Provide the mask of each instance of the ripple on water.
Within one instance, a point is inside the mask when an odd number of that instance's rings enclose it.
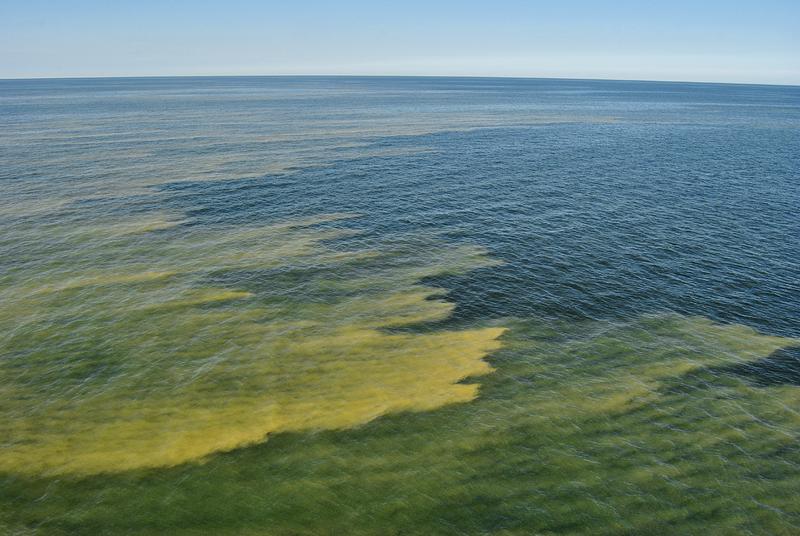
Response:
[[[444,247],[427,260],[417,253],[382,255],[381,251],[337,251],[325,243],[354,233],[346,228],[320,227],[351,215],[325,215],[263,227],[172,229],[158,220],[72,228],[58,241],[52,236],[43,251],[29,250],[23,258],[27,268],[2,290],[7,305],[0,315],[7,357],[2,364],[3,426],[0,471],[33,473],[96,473],[176,464],[261,441],[274,432],[351,427],[391,412],[428,410],[445,404],[475,399],[478,384],[460,382],[492,370],[483,358],[498,347],[503,328],[390,332],[386,329],[446,320],[454,306],[441,299],[442,290],[419,284],[422,277],[494,264],[477,248]],[[309,270],[288,279],[270,278],[265,269]],[[226,279],[233,285],[241,274],[240,287],[210,287],[209,278]],[[54,242],[64,252],[56,258],[51,254]],[[298,283],[306,286],[305,293],[290,292]]]

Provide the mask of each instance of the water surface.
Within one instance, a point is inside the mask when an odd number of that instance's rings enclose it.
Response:
[[[800,176],[800,89],[793,87],[568,80],[259,77],[0,81],[0,529],[19,534],[356,534],[705,533],[791,534],[800,531],[800,349]]]

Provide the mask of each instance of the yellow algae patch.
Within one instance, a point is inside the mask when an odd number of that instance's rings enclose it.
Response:
[[[537,390],[532,396],[537,400],[528,410],[544,416],[562,418],[609,418],[659,403],[671,388],[686,390],[691,383],[687,378],[713,369],[766,358],[778,350],[800,345],[800,340],[763,334],[746,325],[721,324],[704,317],[663,314],[645,316],[626,323],[598,323],[587,326],[563,326],[564,332],[575,334],[567,339],[557,338],[553,341],[544,340],[524,344],[529,365],[536,372]],[[756,389],[740,382],[733,391],[751,392]]]
[[[78,289],[93,286],[100,286],[139,283],[154,281],[173,276],[176,273],[172,271],[144,271],[144,272],[125,274],[107,274],[82,277],[67,281],[59,285],[43,286],[37,289],[38,292],[57,292],[57,291]]]
[[[146,216],[143,218],[135,218],[129,217],[92,226],[78,226],[71,230],[72,234],[81,235],[85,233],[100,237],[122,237],[128,235],[134,235],[146,233],[178,227],[185,221],[176,215],[170,214],[159,213]]]
[[[161,303],[150,305],[150,307],[168,308],[197,306],[201,305],[242,299],[251,297],[252,293],[244,291],[217,289],[203,289],[201,290],[188,293],[180,299],[169,300]]]
[[[329,247],[329,240],[354,237],[354,231],[334,226],[353,215],[333,214],[261,227],[183,228],[179,234],[138,234],[72,229],[60,237],[65,245],[62,257],[53,259],[49,248],[29,251],[30,272],[4,283],[0,291],[8,300],[0,319],[2,359],[0,375],[0,471],[42,474],[87,474],[174,465],[260,441],[275,432],[354,427],[390,412],[426,410],[475,398],[479,386],[460,382],[492,371],[483,358],[499,347],[503,328],[421,330],[423,324],[447,319],[454,306],[441,298],[444,291],[419,284],[420,278],[493,264],[479,248],[437,246],[436,260],[427,260],[422,243],[393,243],[390,250],[373,243],[366,252]]]
[[[477,385],[455,384],[461,379],[488,373],[492,369],[480,359],[499,346],[497,339],[503,329],[488,329],[445,333],[418,337],[387,335],[372,331],[341,333],[311,341],[293,350],[294,355],[313,358],[316,352],[323,352],[318,366],[301,374],[281,373],[266,363],[248,365],[241,373],[239,389],[258,382],[264,389],[243,392],[221,386],[205,389],[188,386],[183,396],[139,401],[132,397],[124,407],[117,407],[118,400],[101,396],[98,401],[80,405],[93,413],[76,420],[58,422],[77,407],[62,416],[54,415],[49,424],[60,427],[61,437],[32,443],[17,449],[5,449],[0,467],[5,471],[90,473],[177,464],[263,440],[268,433],[353,427],[390,412],[429,410],[445,404],[472,400],[477,395]],[[351,352],[347,358],[335,358],[336,352]],[[16,430],[16,436],[26,435],[24,430]]]
[[[129,232],[136,233],[143,233],[169,229],[178,226],[185,222],[181,220],[174,221],[176,220],[157,219],[131,229]]]

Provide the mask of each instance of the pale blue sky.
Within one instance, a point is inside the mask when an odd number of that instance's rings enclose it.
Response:
[[[298,0],[281,2],[180,0],[98,1],[0,0],[0,78],[64,76],[315,74],[456,75],[647,79],[800,84],[800,0],[723,1],[719,0],[606,1],[564,0],[550,2],[513,0],[475,1],[408,0],[391,2],[352,0],[332,2]]]

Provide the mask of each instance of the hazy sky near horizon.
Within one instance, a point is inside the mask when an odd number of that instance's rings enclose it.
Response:
[[[465,0],[384,2],[355,0],[325,1],[177,0],[99,1],[0,0],[0,78],[83,76],[321,74],[516,76],[680,80],[800,84],[800,0],[722,1],[675,0],[662,2],[565,0],[551,2],[511,0],[478,1]]]

